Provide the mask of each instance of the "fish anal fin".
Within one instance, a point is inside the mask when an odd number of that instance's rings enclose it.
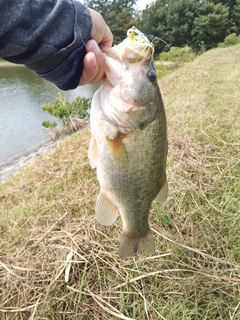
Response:
[[[155,254],[155,247],[154,240],[151,233],[151,232],[150,228],[145,235],[141,237],[132,236],[132,235],[125,232],[123,232],[120,239],[119,256],[123,259],[124,259],[130,256],[135,256],[133,255],[139,254],[144,250],[147,255],[151,255]]]
[[[96,168],[98,159],[98,149],[96,140],[92,134],[91,138],[88,151],[88,157],[90,161],[90,165],[92,168]]]
[[[109,226],[115,222],[118,216],[118,209],[110,200],[107,196],[104,191],[101,190],[100,193],[97,198],[95,209],[95,214],[97,222],[105,226]]]
[[[168,194],[168,186],[167,179],[165,179],[165,181],[162,187],[157,196],[154,200],[154,201],[163,203],[164,202],[166,201]]]
[[[128,155],[121,135],[118,135],[115,139],[111,139],[107,138],[107,140],[110,151],[112,158],[118,166],[122,167],[126,167],[128,162]]]

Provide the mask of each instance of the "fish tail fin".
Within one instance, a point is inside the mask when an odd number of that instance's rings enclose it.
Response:
[[[143,249],[147,255],[153,255],[155,252],[155,246],[153,237],[150,229],[149,229],[144,236],[140,237],[133,236],[124,232],[122,234],[120,239],[119,256],[123,259],[127,258],[127,257],[136,255],[137,254],[141,253]]]

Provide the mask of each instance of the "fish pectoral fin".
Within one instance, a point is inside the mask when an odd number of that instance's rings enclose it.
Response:
[[[152,236],[151,230],[149,229],[145,235],[141,237],[132,236],[132,235],[125,232],[123,232],[120,239],[119,256],[123,259],[124,259],[130,256],[135,256],[133,255],[139,254],[144,250],[147,255],[151,255],[155,254],[155,247],[154,240]]]
[[[119,136],[114,139],[111,139],[107,138],[107,142],[109,147],[112,158],[117,165],[121,167],[126,167],[128,163],[128,156],[126,148],[121,136]]]
[[[154,201],[163,203],[164,202],[166,201],[168,194],[168,183],[166,178],[165,181],[162,187],[157,196],[154,200]]]
[[[90,161],[90,165],[92,168],[96,168],[98,159],[98,149],[96,140],[92,134],[91,138],[88,151],[88,157]]]
[[[101,190],[100,193],[97,198],[95,209],[95,215],[97,222],[105,226],[109,226],[115,222],[118,216],[118,209],[110,200],[105,193]]]

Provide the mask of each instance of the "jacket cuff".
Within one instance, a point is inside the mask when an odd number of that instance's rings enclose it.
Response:
[[[36,75],[55,84],[59,89],[64,90],[70,90],[74,89],[78,86],[83,69],[83,59],[86,53],[85,45],[82,45],[81,47],[73,49],[65,59],[54,69],[47,73],[36,73]]]
[[[83,6],[79,1],[74,1],[75,11],[74,37],[73,42],[59,51],[46,57],[35,63],[31,64],[25,64],[28,68],[35,72],[36,75],[53,83],[62,90],[69,90],[74,89],[78,86],[83,69],[83,60],[86,53],[85,45],[91,38],[92,21],[91,16],[87,7]]]

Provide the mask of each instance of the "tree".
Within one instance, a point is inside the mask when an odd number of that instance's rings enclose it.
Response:
[[[236,3],[233,8],[231,14],[231,16],[233,23],[232,27],[231,32],[236,32],[239,36],[240,32],[240,0],[236,0]]]
[[[156,2],[143,11],[140,19],[137,23],[137,27],[142,31],[147,34],[151,34],[157,37],[161,38],[171,46],[183,46],[191,41],[191,31],[195,17],[198,15],[199,1],[197,0],[157,0]],[[164,46],[164,44],[157,46],[157,51],[162,50]]]
[[[114,42],[118,43],[126,37],[126,32],[133,24],[144,33],[152,38],[156,37],[165,40],[162,42],[154,42],[155,46],[155,52],[159,52],[163,50],[168,50],[164,43],[167,42],[169,46],[177,46],[181,47],[187,44],[196,50],[200,50],[203,45],[208,49],[215,47],[231,32],[240,33],[240,0],[157,0],[150,5],[144,10],[138,13],[134,10],[134,6],[137,0],[91,0],[89,5],[101,13],[112,31],[114,35]]]
[[[169,32],[168,30],[171,45],[178,46],[183,46],[187,44],[191,41],[191,34],[190,32],[192,29],[195,17],[197,17],[199,9],[199,0],[179,0],[177,1],[173,0],[169,0],[168,3],[167,28],[168,26]]]
[[[167,17],[166,11],[167,1],[162,0],[158,0],[150,6],[147,6],[147,7],[142,13],[139,20],[137,22],[137,27],[143,32],[148,35],[152,35],[157,37],[164,38],[165,41],[170,41],[168,40],[166,35],[167,29],[166,17]]]
[[[106,21],[106,18],[108,13],[108,9],[110,5],[111,1],[109,0],[101,0],[103,1],[95,0],[90,0],[88,3],[88,7],[92,8],[101,14]]]
[[[231,33],[240,33],[240,1],[238,0],[210,0],[215,4],[221,3],[223,5],[227,6],[229,9],[229,16],[228,20],[229,24],[229,29]]]
[[[191,32],[192,38],[191,44],[193,48],[199,50],[204,43],[205,48],[208,49],[212,48],[218,45],[218,43],[222,41],[229,33],[229,24],[228,20],[229,14],[229,8],[226,6],[219,3],[215,4],[208,0],[203,0],[199,9],[199,16],[194,19],[193,27]]]
[[[90,7],[101,13],[106,22],[110,28],[114,36],[114,43],[117,44],[123,40],[126,36],[127,30],[133,25],[135,25],[135,11],[134,7],[136,0],[106,0],[102,1],[98,0],[91,0],[89,3],[89,7]]]

